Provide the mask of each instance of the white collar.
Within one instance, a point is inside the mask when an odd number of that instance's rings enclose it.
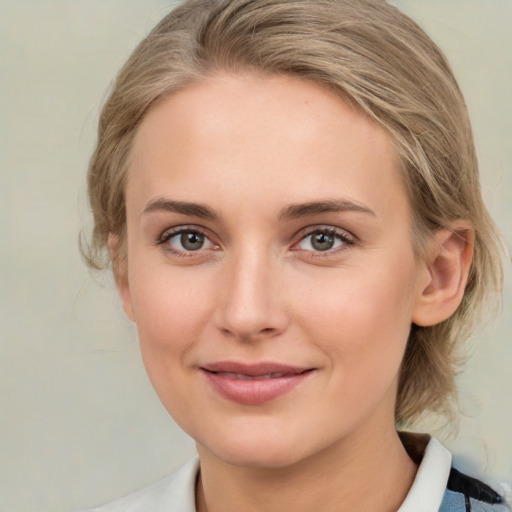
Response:
[[[452,456],[450,452],[435,439],[431,438],[426,447],[413,484],[405,500],[397,512],[438,512],[444,496],[451,468]]]

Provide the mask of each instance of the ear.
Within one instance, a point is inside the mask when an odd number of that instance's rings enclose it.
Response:
[[[112,269],[117,289],[122,302],[123,308],[128,318],[133,322],[135,321],[128,278],[128,273],[126,261],[126,255],[121,255],[119,236],[109,233],[107,243],[111,261],[112,261]]]
[[[427,260],[423,263],[426,267],[428,278],[420,286],[413,313],[412,323],[421,326],[429,326],[437,324],[449,318],[458,308],[463,298],[473,254],[474,244],[474,231],[470,223],[459,219],[451,225],[449,229],[443,229],[438,231],[433,238],[428,253]]]

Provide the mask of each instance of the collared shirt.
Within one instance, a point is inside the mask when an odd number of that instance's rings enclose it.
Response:
[[[413,460],[419,458],[419,467],[413,484],[405,500],[397,512],[510,512],[510,510],[497,493],[480,481],[465,475],[451,467],[452,454],[434,438],[430,438],[425,446],[421,444],[425,441],[425,437],[408,434],[400,436]],[[170,476],[138,491],[103,506],[91,509],[86,512],[195,512],[195,486],[199,469],[199,459],[196,457]]]

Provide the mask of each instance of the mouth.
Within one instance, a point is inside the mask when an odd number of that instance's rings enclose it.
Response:
[[[305,381],[317,369],[311,368],[297,367],[273,363],[263,363],[250,365],[234,362],[219,362],[201,366],[200,370],[206,378],[212,389],[226,399],[248,405],[260,405],[273,400],[291,391]]]
[[[292,374],[284,373],[269,373],[267,374],[254,376],[241,373],[225,372],[211,372],[221,376],[232,379],[243,380],[264,380],[276,378],[281,378]]]

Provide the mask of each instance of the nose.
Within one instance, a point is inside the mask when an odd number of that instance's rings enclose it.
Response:
[[[283,291],[283,273],[279,263],[269,255],[261,251],[247,251],[232,258],[223,270],[222,280],[219,284],[219,299],[216,312],[216,325],[224,334],[242,341],[255,341],[262,338],[270,338],[283,333],[288,326],[289,318],[284,301]]]

